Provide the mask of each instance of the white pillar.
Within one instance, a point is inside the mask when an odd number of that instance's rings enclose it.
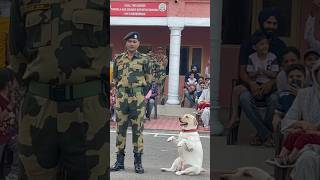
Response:
[[[170,50],[169,61],[170,59],[169,66],[169,71],[168,92],[168,97],[167,104],[173,105],[177,105],[180,104],[179,98],[179,79],[180,61],[180,57],[181,37],[181,33],[183,29],[183,27],[179,26],[173,26],[169,27],[171,32],[170,35]]]

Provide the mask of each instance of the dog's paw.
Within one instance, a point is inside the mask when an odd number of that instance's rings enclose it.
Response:
[[[177,171],[175,174],[180,176],[181,174],[182,176],[182,171]]]
[[[175,170],[170,168],[161,168],[161,171],[164,172],[175,172]]]
[[[167,141],[168,142],[170,142],[174,140],[175,138],[176,137],[172,136],[168,138]]]

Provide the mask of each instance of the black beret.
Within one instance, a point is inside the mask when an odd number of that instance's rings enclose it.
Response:
[[[140,34],[137,32],[129,32],[123,39],[123,40],[134,39],[140,40]]]

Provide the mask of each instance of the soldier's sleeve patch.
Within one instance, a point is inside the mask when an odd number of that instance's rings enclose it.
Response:
[[[47,3],[35,3],[33,4],[26,5],[22,7],[21,6],[21,10],[24,14],[27,13],[34,11],[41,10],[47,10],[51,8],[51,4]]]

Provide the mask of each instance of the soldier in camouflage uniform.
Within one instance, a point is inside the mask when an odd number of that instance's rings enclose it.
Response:
[[[160,98],[161,104],[164,104],[164,89],[166,77],[167,77],[166,70],[168,63],[168,59],[166,55],[165,56],[164,51],[162,47],[158,47],[155,56],[158,66],[157,64],[156,78],[159,89]]]
[[[124,162],[127,128],[130,120],[132,127],[132,140],[134,148],[134,165],[136,173],[144,173],[141,160],[141,156],[143,152],[143,127],[144,129],[143,121],[145,110],[145,104],[144,97],[146,88],[150,87],[151,81],[152,79],[150,58],[148,55],[140,53],[137,50],[140,44],[139,38],[139,33],[135,32],[131,32],[124,37],[126,44],[126,51],[116,57],[114,66],[113,75],[118,92],[116,102],[117,137],[116,141],[117,153],[117,160],[111,169],[111,171],[118,171],[124,169]]]
[[[147,54],[149,57],[149,63],[151,68],[151,72],[153,77],[151,78],[156,79],[157,79],[159,68],[160,70],[159,62],[158,64],[157,58],[155,53],[151,51],[150,50]]]
[[[107,180],[108,157],[107,132],[108,107],[105,88],[107,74],[106,67],[108,60],[108,39],[107,30],[109,25],[108,18],[106,0],[13,0],[11,11],[10,36],[9,35],[11,55],[10,66],[28,87],[22,107],[22,117],[19,123],[19,142],[20,158],[28,180]],[[63,178],[59,176],[61,171]]]

